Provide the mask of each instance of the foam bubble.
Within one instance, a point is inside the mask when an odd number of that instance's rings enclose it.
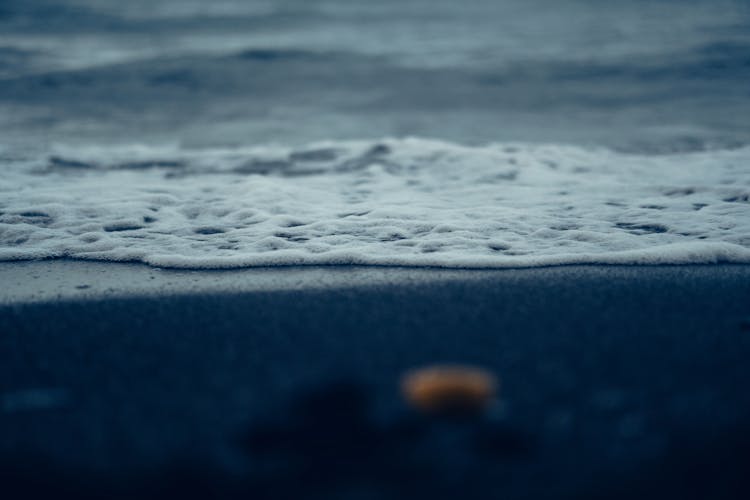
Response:
[[[42,154],[5,157],[0,182],[0,260],[67,258],[143,262],[161,267],[224,268],[275,265],[348,264],[465,267],[509,267],[580,263],[679,263],[750,262],[750,148],[655,156],[558,145],[495,144],[473,147],[428,139],[390,139],[381,141],[329,141],[298,148],[275,146],[231,149],[187,150],[176,147],[104,147],[87,149],[58,147]]]

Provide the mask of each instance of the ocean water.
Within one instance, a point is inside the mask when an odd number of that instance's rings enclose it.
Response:
[[[366,2],[338,0],[219,1],[7,0],[0,4],[0,260],[71,258],[143,262],[162,267],[213,268],[306,264],[358,264],[475,267],[529,266],[572,263],[649,263],[750,262],[750,4],[743,1],[636,1],[613,4],[588,0],[470,1],[425,0]]]

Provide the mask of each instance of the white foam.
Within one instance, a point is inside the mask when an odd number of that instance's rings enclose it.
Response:
[[[636,155],[570,146],[505,144],[470,147],[435,140],[393,139],[375,142],[326,142],[299,149],[272,146],[227,150],[184,150],[177,147],[146,147],[74,149],[59,147],[51,153],[15,156],[0,148],[3,175],[0,181],[0,261],[62,257],[118,261],[139,261],[160,267],[225,268],[270,265],[347,264],[464,267],[512,267],[578,263],[677,263],[750,262],[750,148],[658,156]]]

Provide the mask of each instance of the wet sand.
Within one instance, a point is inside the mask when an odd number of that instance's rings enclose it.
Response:
[[[116,490],[127,496],[295,498],[635,498],[738,498],[750,492],[746,475],[750,454],[750,266],[580,266],[490,271],[389,268],[286,268],[217,272],[156,270],[142,265],[54,261],[0,264],[0,474],[12,495],[100,496]],[[487,368],[501,378],[501,400],[483,416],[449,420],[422,416],[405,406],[398,391],[399,377],[409,368],[435,362],[464,362]]]

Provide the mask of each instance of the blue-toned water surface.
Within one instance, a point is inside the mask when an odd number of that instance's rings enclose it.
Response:
[[[352,264],[469,267],[510,267],[581,263],[671,263],[750,262],[750,3],[730,0],[597,2],[589,0],[350,1],[346,0],[214,1],[10,0],[0,7],[0,260],[68,258],[143,262],[164,267],[210,268],[312,264]]]
[[[741,0],[600,2],[589,0],[504,0],[385,0],[377,2],[342,0],[213,1],[6,0],[0,4],[0,131],[5,140],[96,142],[177,142],[191,146],[242,145],[271,142],[296,145],[310,140],[417,136],[471,143],[508,140],[569,142],[662,152],[746,143],[750,125],[750,4]]]

